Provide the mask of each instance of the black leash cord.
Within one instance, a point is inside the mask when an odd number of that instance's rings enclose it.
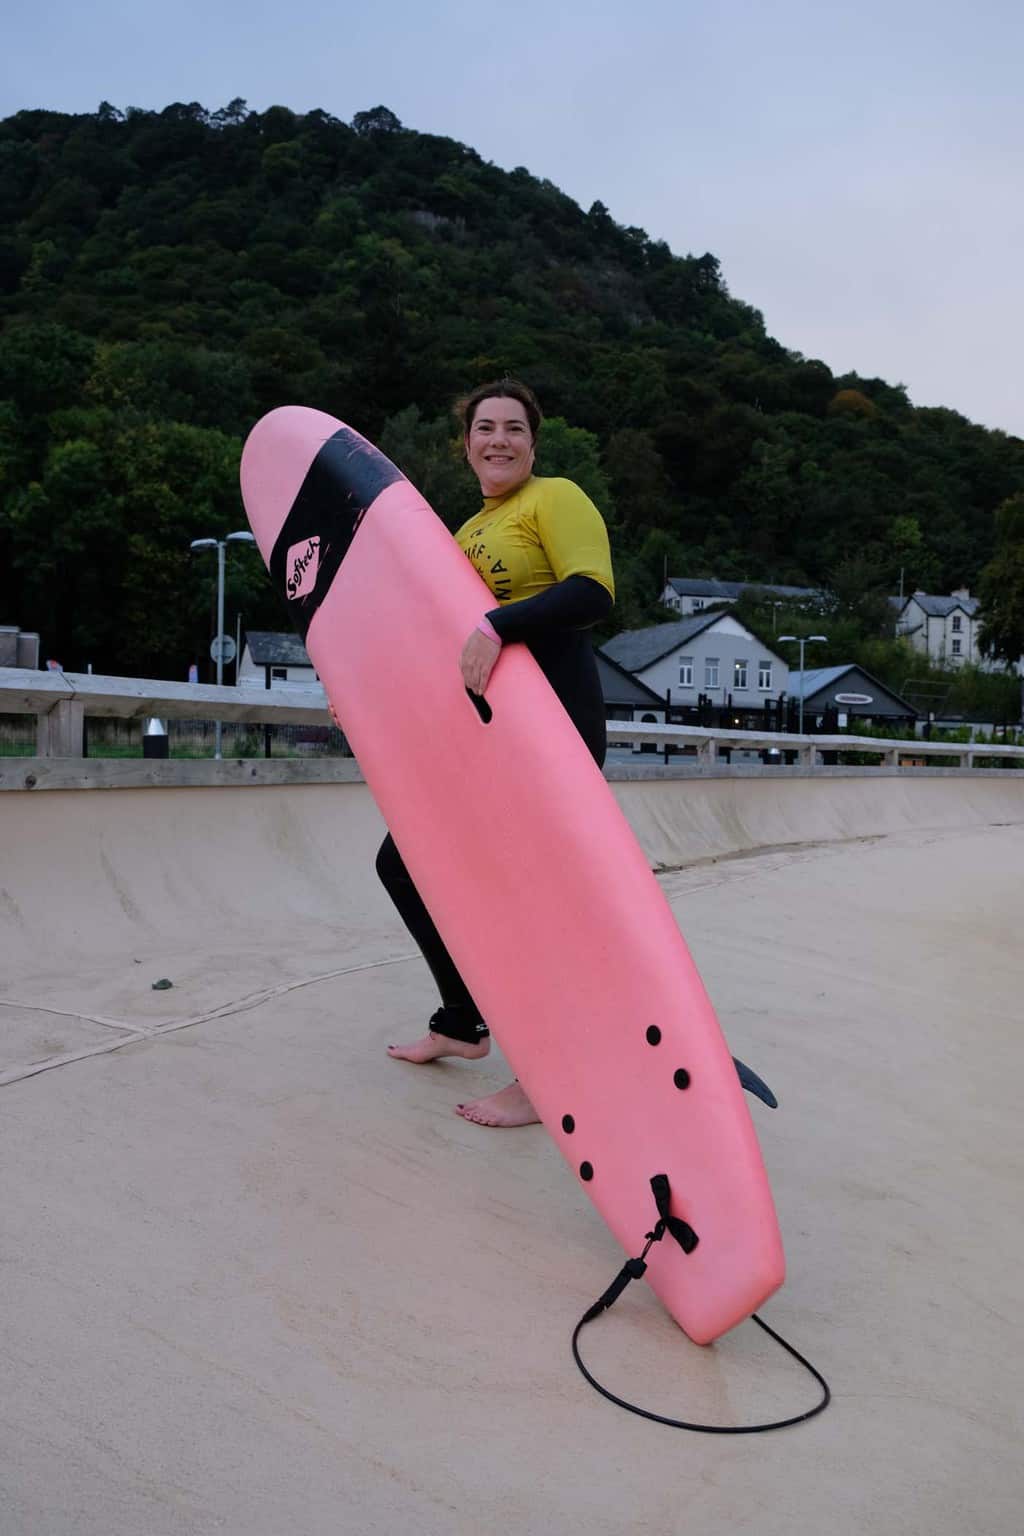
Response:
[[[830,1388],[822,1375],[794,1348],[757,1315],[753,1314],[752,1319],[813,1375],[823,1389],[821,1400],[807,1412],[778,1421],[744,1426],[728,1426],[703,1424],[674,1419],[654,1413],[620,1398],[597,1381],[587,1368],[579,1353],[578,1338],[582,1329],[591,1318],[584,1316],[576,1326],[572,1340],[573,1355],[582,1374],[600,1394],[616,1405],[639,1416],[669,1426],[691,1431],[713,1434],[751,1434],[784,1428],[804,1422],[823,1412],[831,1400]]]
[[[616,1405],[641,1417],[672,1427],[709,1434],[752,1434],[785,1428],[807,1421],[824,1411],[832,1398],[828,1382],[809,1361],[756,1314],[752,1314],[752,1320],[803,1366],[815,1378],[822,1388],[822,1397],[814,1407],[804,1413],[778,1421],[740,1426],[709,1425],[674,1419],[654,1413],[620,1398],[597,1381],[584,1364],[579,1351],[578,1340],[582,1329],[603,1311],[610,1307],[630,1282],[642,1276],[646,1269],[645,1258],[653,1242],[659,1240],[664,1233],[656,1227],[654,1232],[647,1234],[647,1244],[640,1258],[630,1259],[605,1293],[584,1315],[576,1325],[572,1338],[572,1351],[579,1370],[596,1391]]]

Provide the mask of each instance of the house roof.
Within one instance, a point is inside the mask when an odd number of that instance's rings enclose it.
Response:
[[[796,698],[802,697],[808,698],[820,691],[830,688],[845,674],[855,669],[855,664],[850,663],[827,668],[807,669],[802,673],[797,670],[789,672],[789,693]]]
[[[246,635],[246,641],[254,664],[262,666],[302,666],[312,668],[312,663],[301,639],[293,633],[257,632],[249,631]]]
[[[903,600],[902,605],[898,597],[890,600],[903,612],[911,602],[916,603],[925,614],[931,617],[947,617],[958,609],[972,619],[977,613],[980,605],[977,599],[952,596],[942,596],[916,592]]]
[[[855,663],[846,663],[827,668],[808,669],[803,672],[795,671],[789,673],[789,692],[794,699],[804,698],[805,702],[819,694],[833,690],[841,679],[851,673],[856,673],[889,699],[903,707],[909,716],[915,716],[919,713],[910,703],[862,667]]]
[[[606,654],[599,646],[594,653],[604,701],[609,705],[644,707],[652,706],[664,708],[665,700]]]
[[[668,583],[678,595],[725,600],[734,600],[747,591],[757,590],[770,591],[780,595],[796,597],[817,597],[821,595],[816,589],[785,585],[773,582],[743,582],[669,577]]]
[[[604,644],[602,652],[627,672],[635,673],[643,670],[716,624],[725,616],[720,613],[703,614],[640,629],[623,631]]]

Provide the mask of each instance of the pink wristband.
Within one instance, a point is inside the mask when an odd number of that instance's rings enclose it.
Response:
[[[502,643],[501,638],[488,618],[484,616],[477,625],[477,629],[489,639],[501,647]]]

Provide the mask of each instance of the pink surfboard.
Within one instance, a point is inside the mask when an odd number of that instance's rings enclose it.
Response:
[[[685,1222],[697,1244],[667,1238],[650,1249],[646,1278],[676,1320],[697,1343],[709,1342],[751,1314],[784,1280],[784,1259],[775,1211],[757,1139],[733,1060],[674,917],[613,794],[528,650],[520,644],[504,648],[487,691],[486,722],[463,686],[458,661],[465,639],[495,600],[441,522],[395,466],[348,426],[315,410],[284,406],[260,420],[247,439],[241,465],[242,494],[252,528],[275,582],[279,583],[376,801],[431,915],[493,1033],[578,1181],[629,1256],[637,1255],[657,1218],[651,1180],[665,1175],[677,1228]]]

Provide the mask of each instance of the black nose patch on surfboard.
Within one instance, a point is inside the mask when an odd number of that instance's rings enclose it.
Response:
[[[395,465],[354,432],[345,427],[326,440],[309,468],[276,540],[268,565],[278,591],[289,598],[294,622],[303,639],[344,558],[364,514],[384,489],[405,478]]]

